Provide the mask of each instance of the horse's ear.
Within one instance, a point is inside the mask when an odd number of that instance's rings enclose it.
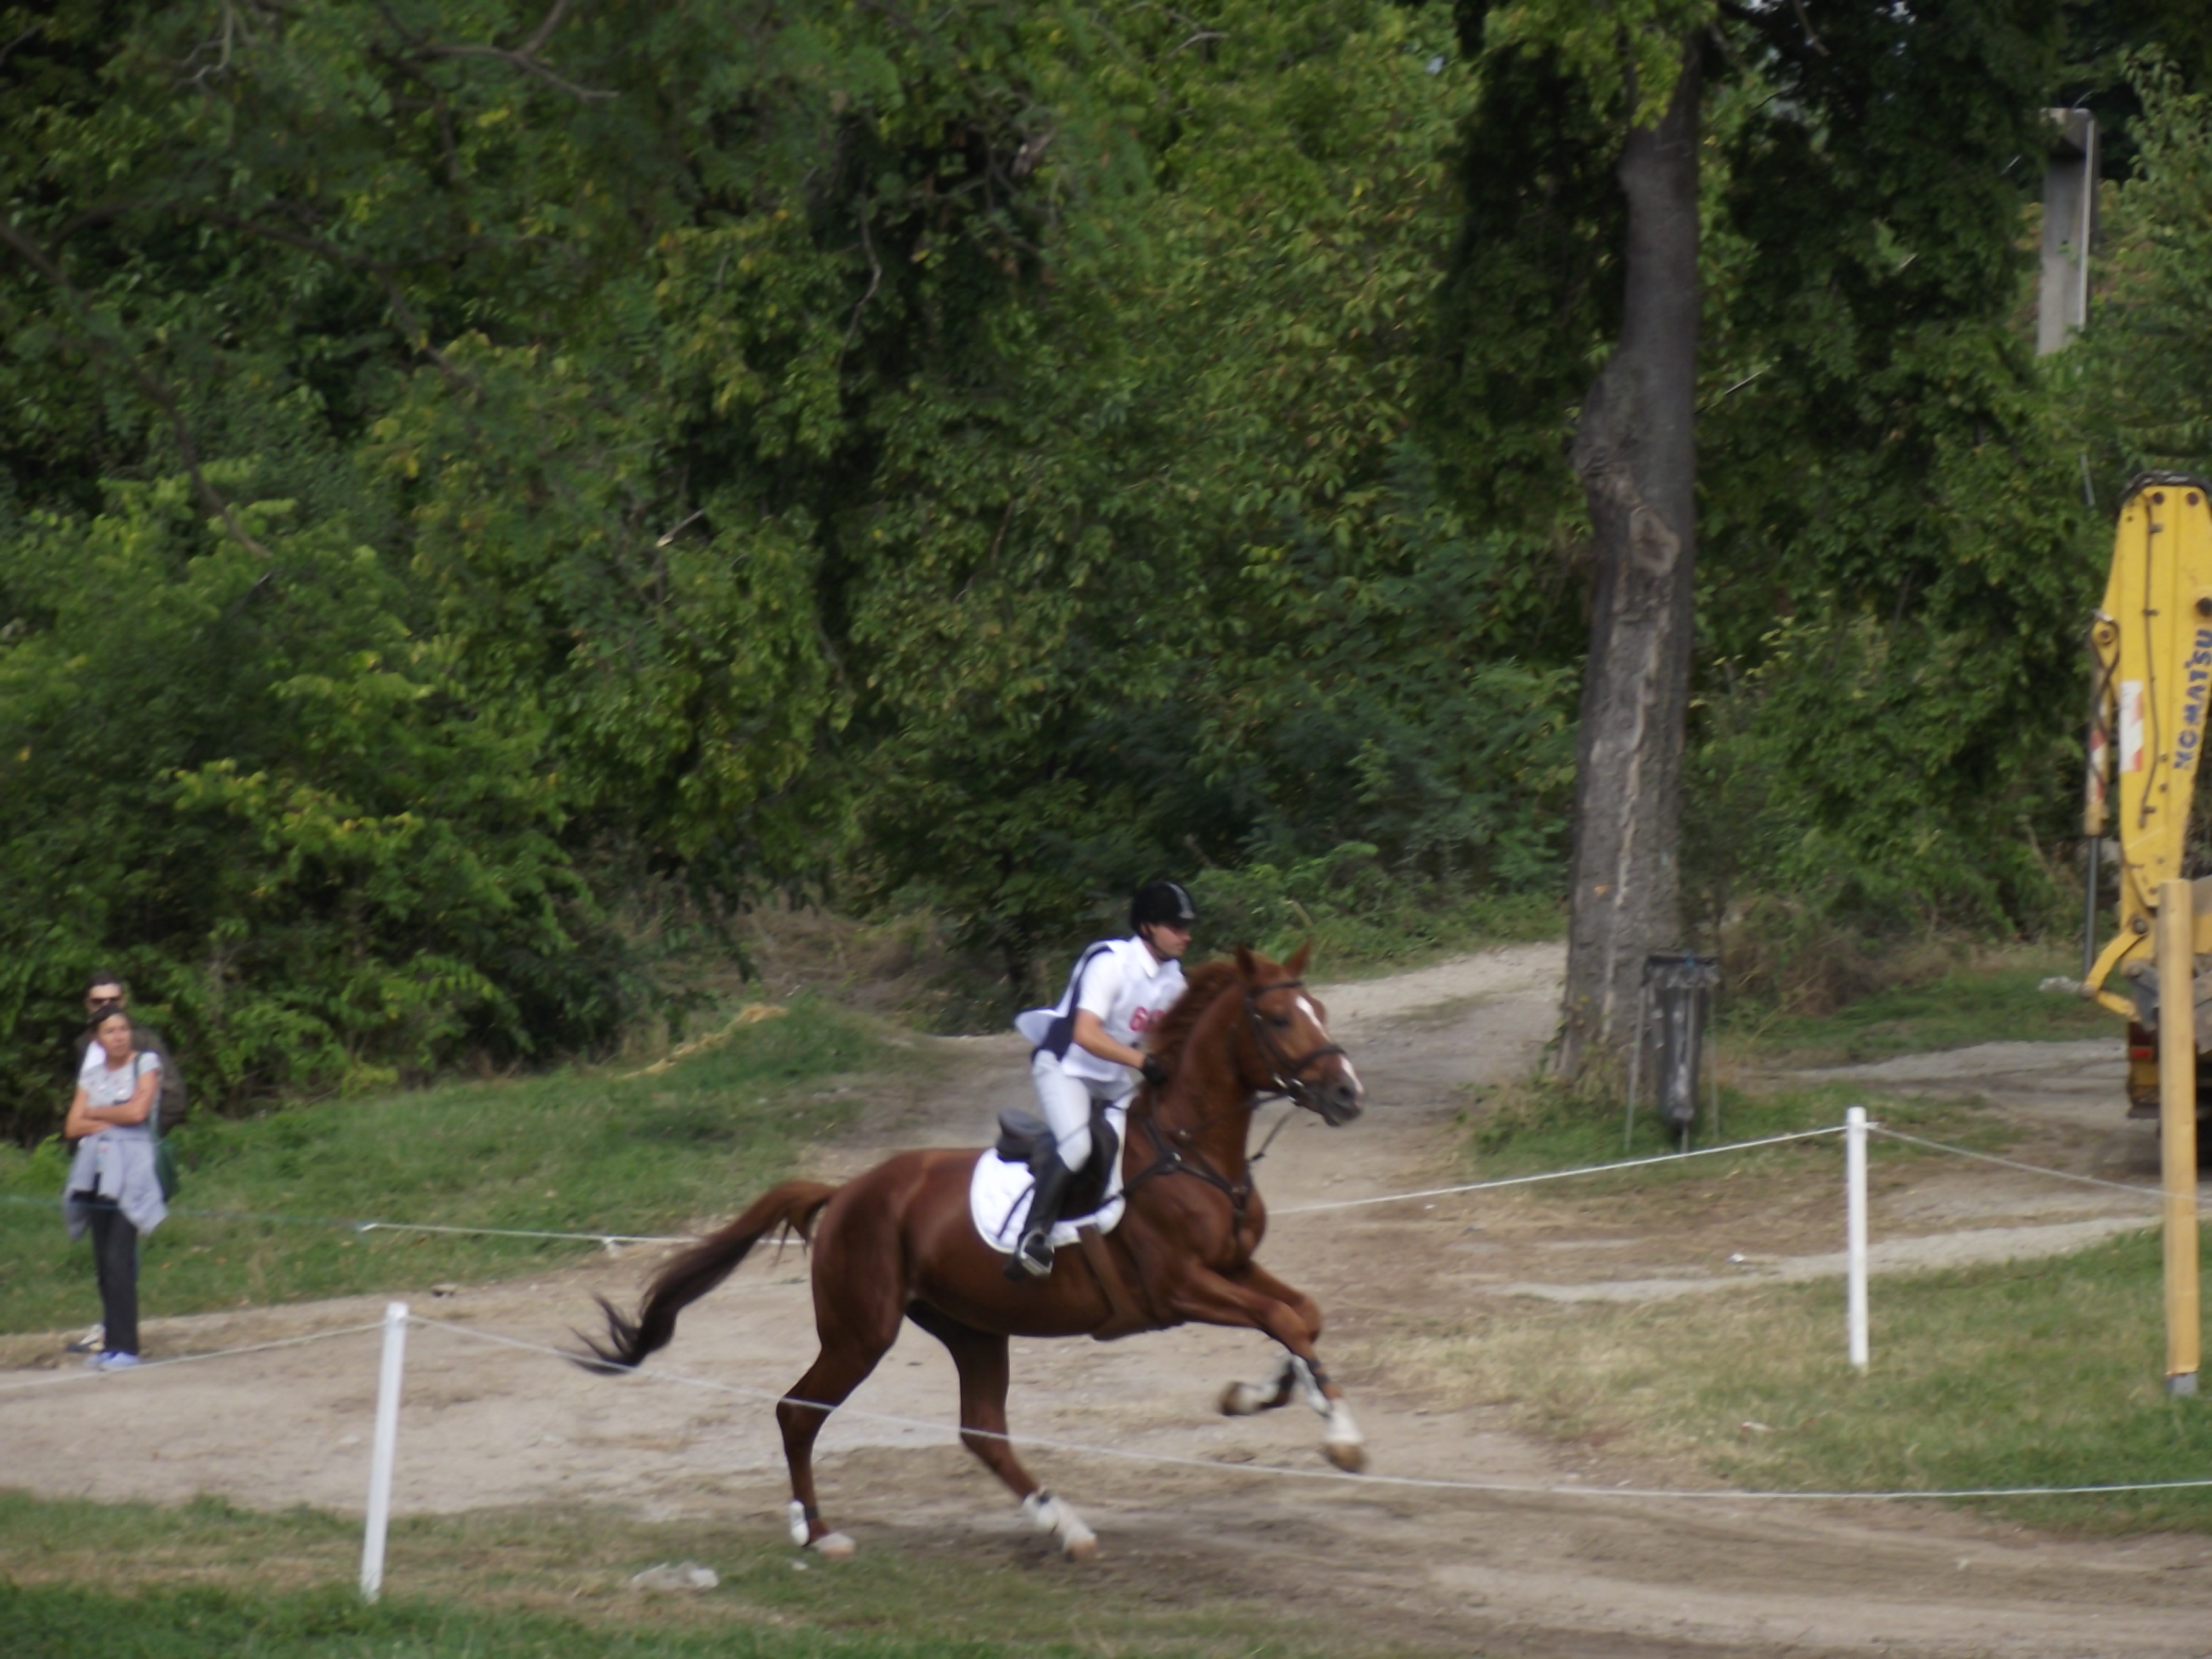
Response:
[[[1313,948],[1313,942],[1310,936],[1283,965],[1286,977],[1297,980],[1303,977]]]
[[[1255,982],[1257,972],[1255,954],[1249,946],[1240,943],[1236,946],[1235,957],[1241,977],[1248,985]]]

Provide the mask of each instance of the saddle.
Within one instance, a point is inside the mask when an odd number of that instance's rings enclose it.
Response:
[[[1103,1205],[1120,1151],[1120,1137],[1112,1126],[1105,1103],[1094,1098],[1091,1103],[1091,1154],[1079,1170],[1075,1171],[1060,1209],[1064,1218],[1073,1218],[1092,1215]],[[1046,1158],[1055,1151],[1057,1142],[1048,1124],[1033,1114],[1008,1107],[997,1114],[1000,1135],[992,1150],[1001,1161],[1025,1166],[1034,1173],[1040,1170]]]

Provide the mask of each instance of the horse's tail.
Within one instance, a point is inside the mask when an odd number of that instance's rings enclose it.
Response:
[[[796,1180],[772,1188],[730,1224],[678,1253],[655,1273],[635,1321],[623,1316],[604,1297],[595,1297],[607,1319],[611,1346],[578,1333],[596,1358],[577,1358],[587,1369],[605,1371],[631,1369],[670,1341],[679,1311],[722,1283],[761,1240],[781,1226],[810,1242],[814,1221],[838,1188],[822,1182]]]

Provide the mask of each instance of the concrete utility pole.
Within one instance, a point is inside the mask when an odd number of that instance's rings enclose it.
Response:
[[[2053,127],[2043,188],[2043,212],[2037,350],[2039,356],[2058,351],[2086,325],[2089,283],[2089,251],[2094,227],[2097,177],[2097,135],[2094,117],[2082,109],[2047,110]]]

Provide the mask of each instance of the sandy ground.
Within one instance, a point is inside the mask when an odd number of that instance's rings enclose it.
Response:
[[[2076,1542],[1946,1511],[1871,1504],[1640,1500],[1604,1492],[1635,1472],[1518,1437],[1485,1411],[1435,1412],[1384,1372],[1346,1373],[1378,1475],[1573,1488],[1589,1496],[1438,1491],[1370,1480],[1285,1480],[1261,1464],[1322,1473],[1316,1420],[1301,1409],[1230,1421],[1211,1409],[1224,1381],[1261,1374],[1273,1357],[1253,1334],[1188,1328],[1115,1343],[1018,1343],[1012,1415],[1033,1468],[1087,1513],[1108,1553],[1097,1569],[1154,1587],[1265,1593],[1368,1638],[1441,1651],[1606,1656],[1867,1652],[2003,1656],[2200,1655],[2212,1648],[2212,1549],[2195,1537]],[[812,1358],[811,1317],[798,1255],[755,1264],[686,1314],[674,1346],[640,1377],[597,1380],[541,1353],[492,1346],[473,1332],[556,1345],[590,1317],[592,1291],[628,1300],[653,1259],[645,1252],[533,1281],[466,1289],[416,1309],[447,1327],[410,1335],[397,1500],[401,1513],[554,1503],[665,1517],[753,1512],[772,1528],[784,1492],[769,1398]],[[106,1379],[22,1368],[0,1375],[6,1482],[46,1494],[173,1501],[206,1492],[252,1505],[359,1510],[364,1487],[377,1340],[369,1334]],[[1628,1235],[1604,1204],[1492,1197],[1413,1200],[1279,1218],[1262,1255],[1353,1335],[1473,1297],[1623,1293],[1621,1285],[1710,1285],[1832,1269],[1839,1205],[1744,1205],[1668,1238]],[[1278,1208],[1439,1184],[1466,1085],[1526,1073],[1552,1029],[1559,947],[1530,945],[1328,992],[1334,1026],[1370,1086],[1369,1115],[1335,1132],[1301,1115],[1283,1133],[1262,1178]],[[823,1436],[824,1511],[861,1543],[926,1540],[989,1565],[1040,1553],[998,1487],[951,1444],[955,1379],[942,1350],[912,1328]],[[2141,1133],[2119,1121],[2116,1045],[2015,1044],[2000,1056],[1919,1058],[1941,1075],[1865,1074],[1871,1085],[1985,1093],[2037,1123],[2039,1157],[2123,1180],[2142,1179]],[[1895,1262],[1932,1258],[1962,1232],[2005,1234],[2020,1254],[2142,1212],[2131,1196],[1933,1159],[1880,1194],[1876,1229]],[[938,1085],[820,1154],[821,1173],[848,1173],[893,1146],[973,1143],[997,1106],[1027,1096],[1016,1041],[952,1042]],[[151,1323],[149,1352],[179,1355],[373,1320],[381,1304],[360,1299]],[[0,1358],[21,1368],[52,1364],[52,1345],[11,1339]],[[1073,1447],[1198,1461],[1153,1465]]]

